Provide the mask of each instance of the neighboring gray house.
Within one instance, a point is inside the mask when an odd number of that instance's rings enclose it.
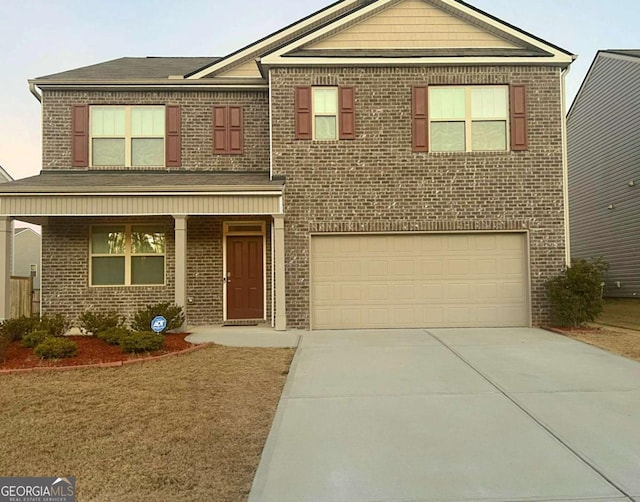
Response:
[[[34,271],[33,290],[40,290],[41,251],[41,235],[30,228],[14,228],[13,255],[13,267],[12,274],[16,276],[29,277]]]
[[[567,121],[568,145],[570,226],[571,249],[573,258],[603,257],[610,265],[605,284],[604,296],[629,297],[640,295],[640,50],[602,50],[597,53],[574,102],[569,111]]]

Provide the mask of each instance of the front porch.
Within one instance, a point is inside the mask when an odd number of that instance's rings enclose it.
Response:
[[[2,186],[0,190],[0,287],[7,291],[10,272],[11,220],[17,218],[43,226],[42,312],[62,312],[74,318],[86,309],[102,310],[119,309],[129,315],[140,306],[170,300],[185,309],[187,325],[209,324],[250,319],[283,331],[286,327],[284,264],[284,221],[282,198],[284,181],[270,179],[268,173],[71,172],[51,172]],[[0,319],[8,317],[7,294],[0,306]],[[146,251],[135,244],[141,239],[153,241]]]

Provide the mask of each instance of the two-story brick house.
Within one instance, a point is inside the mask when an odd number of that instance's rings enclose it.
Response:
[[[42,311],[77,315],[85,309],[117,308],[129,315],[142,305],[170,300],[186,307],[188,324],[259,321],[283,328],[478,326],[522,326],[545,323],[548,313],[543,283],[563,268],[567,258],[564,74],[574,57],[569,53],[457,0],[342,0],[224,58],[125,58],[35,79],[29,83],[43,105],[43,169],[40,175],[0,187],[1,249],[11,217],[43,224]]]

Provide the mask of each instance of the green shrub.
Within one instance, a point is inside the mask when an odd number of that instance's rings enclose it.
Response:
[[[164,336],[160,334],[149,331],[140,332],[135,331],[120,339],[120,345],[123,351],[128,353],[151,352],[158,350],[162,347],[164,340]]]
[[[579,259],[573,260],[572,265],[565,270],[561,275],[548,281],[545,286],[547,291],[547,296],[551,305],[552,321],[561,326],[580,326],[587,322],[593,321],[603,310],[602,289],[603,275],[608,268],[608,264],[601,259],[597,258],[591,260]]]
[[[46,314],[41,317],[39,329],[46,330],[50,336],[57,337],[62,336],[68,331],[71,326],[71,322],[62,314],[58,313],[53,315],[49,314]]]
[[[89,332],[93,333],[94,335],[112,328],[118,328],[124,326],[124,317],[119,315],[116,311],[113,310],[105,312],[95,312],[88,310],[81,314],[79,318],[80,326]]]
[[[105,341],[108,345],[118,345],[124,337],[128,336],[130,332],[127,328],[123,327],[113,327],[102,331],[98,331],[96,336],[101,339]]]
[[[36,330],[26,335],[22,339],[22,346],[29,348],[34,348],[38,345],[44,341],[47,336],[50,336],[47,330]]]
[[[39,328],[40,322],[40,318],[36,317],[31,317],[23,316],[21,317],[12,319],[8,319],[0,323],[0,333],[7,335],[10,341],[17,341],[22,339],[25,335]]]
[[[138,310],[131,325],[133,330],[142,332],[150,330],[151,322],[153,318],[160,315],[166,318],[167,324],[165,331],[180,328],[184,322],[184,314],[181,307],[168,302],[147,306]]]
[[[42,342],[35,347],[34,354],[38,357],[46,359],[59,359],[73,357],[77,352],[77,344],[71,340],[61,337],[53,337],[49,336]]]
[[[2,332],[0,332],[0,362],[4,362],[6,358],[6,351],[12,340],[11,339],[8,335]]]

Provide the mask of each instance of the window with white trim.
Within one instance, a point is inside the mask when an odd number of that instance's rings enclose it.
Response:
[[[338,87],[312,87],[312,94],[313,120],[313,137],[317,140],[334,140],[338,139]]]
[[[97,167],[101,166],[146,167],[160,167],[165,165],[165,106],[90,106],[90,131],[91,165]]]
[[[90,286],[164,285],[165,281],[166,241],[165,229],[156,225],[96,225],[91,228],[90,243]]]
[[[429,122],[430,150],[436,152],[506,151],[509,139],[508,118],[509,109],[508,100],[509,94],[507,85],[495,86],[429,86]]]

